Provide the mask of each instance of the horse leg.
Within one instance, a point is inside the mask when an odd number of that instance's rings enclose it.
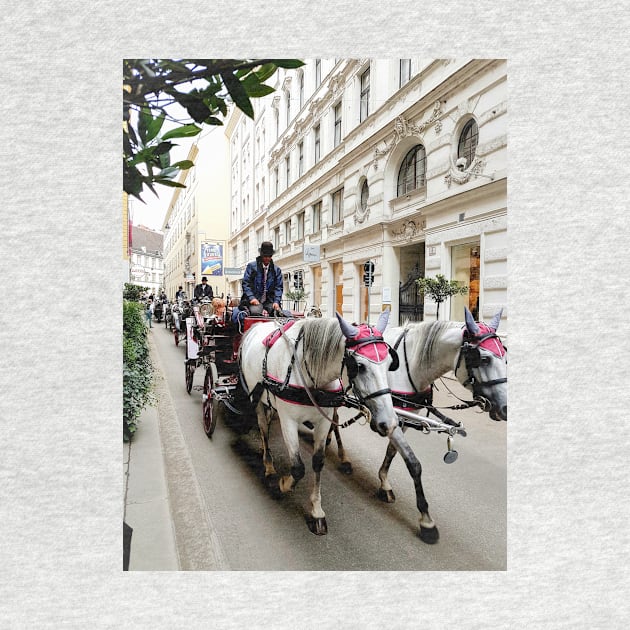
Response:
[[[312,460],[312,464],[314,475],[313,483],[310,496],[310,513],[306,515],[306,521],[310,531],[317,535],[323,535],[327,534],[327,525],[324,512],[321,503],[321,472],[324,467],[326,439],[330,432],[326,427],[326,423],[320,422],[315,429],[314,438],[314,448]]]
[[[274,478],[277,474],[273,462],[272,454],[269,447],[269,431],[272,415],[271,410],[266,409],[261,403],[257,410],[258,426],[259,424],[263,455],[263,462],[265,470],[265,479]]]
[[[403,458],[410,474],[414,481],[417,507],[420,513],[420,539],[429,544],[433,544],[437,542],[439,538],[439,533],[437,528],[429,515],[428,506],[424,493],[421,480],[422,467],[405,438],[401,427],[396,427],[390,436],[390,443],[393,444],[396,450]]]
[[[392,461],[397,452],[396,447],[390,442],[387,448],[385,457],[379,470],[378,474],[381,485],[377,492],[377,497],[381,500],[388,503],[393,503],[395,500],[395,496],[388,480],[388,471]]]
[[[392,462],[397,452],[395,445],[390,441],[387,448],[385,457],[379,470],[378,474],[381,484],[380,488],[377,492],[377,497],[384,502],[391,503],[395,502],[395,496],[392,488],[388,480],[388,472]],[[402,428],[403,433],[407,430],[406,426]]]
[[[339,470],[345,474],[352,474],[352,464],[346,454],[341,438],[338,422],[339,421],[337,409],[334,409],[333,418],[334,423],[331,426],[328,433],[328,441],[330,438],[330,432],[334,433],[338,451],[338,457],[340,461]]]
[[[289,475],[283,475],[279,481],[279,489],[283,494],[292,491],[299,480],[303,478],[305,474],[305,467],[300,456],[297,424],[292,420],[287,420],[280,417],[280,422],[284,440],[288,453],[291,466]]]

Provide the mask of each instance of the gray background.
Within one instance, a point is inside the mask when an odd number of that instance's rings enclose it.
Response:
[[[429,628],[622,628],[629,618],[628,577],[627,390],[628,324],[626,223],[628,175],[628,13],[623,2],[453,2],[439,6],[407,2],[247,2],[223,3],[23,2],[2,10],[0,48],[3,191],[0,272],[3,287],[0,421],[3,429],[0,524],[0,626],[7,628],[170,628],[174,627]],[[120,69],[123,56],[256,57],[269,54],[286,57],[432,57],[473,56],[509,58],[509,312],[510,318],[509,571],[493,573],[122,573],[122,540],[120,279],[121,269]]]

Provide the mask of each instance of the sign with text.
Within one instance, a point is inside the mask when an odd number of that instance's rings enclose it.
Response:
[[[201,275],[219,276],[223,275],[223,244],[207,243],[201,243]]]

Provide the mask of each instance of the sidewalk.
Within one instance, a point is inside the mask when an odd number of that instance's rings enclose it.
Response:
[[[130,442],[123,444],[125,503],[124,520],[132,529],[129,570],[176,570],[180,569],[172,522],[159,429],[157,407],[147,407],[141,414],[138,429]]]
[[[149,334],[149,348],[154,368],[154,389],[157,405],[145,408],[140,416],[137,430],[129,443],[123,444],[125,522],[133,529],[130,548],[129,570],[227,570],[229,565],[213,525],[211,515],[205,502],[179,423],[176,410],[170,395],[162,362],[154,339]]]

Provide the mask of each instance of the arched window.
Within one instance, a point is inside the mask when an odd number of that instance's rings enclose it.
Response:
[[[425,148],[421,145],[415,145],[407,154],[403,160],[398,175],[397,196],[401,196],[419,188],[424,187],[425,183],[426,167],[426,155]]]
[[[363,183],[361,190],[361,194],[360,205],[363,212],[367,209],[367,204],[369,196],[369,187],[366,179]]]
[[[467,122],[462,131],[459,140],[457,158],[466,158],[466,169],[470,166],[475,155],[478,142],[478,128],[476,120],[472,119]]]

